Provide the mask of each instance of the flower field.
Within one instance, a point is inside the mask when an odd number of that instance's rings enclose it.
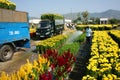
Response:
[[[83,80],[91,80],[89,79],[96,80],[119,80],[120,78],[120,50],[118,45],[111,37],[108,33],[109,33],[110,32],[109,31],[94,31],[92,42],[91,50],[91,54],[90,54],[91,56],[88,63],[87,70],[87,75],[83,77]],[[119,33],[119,31],[110,31],[111,35],[112,34],[114,35]]]
[[[118,22],[120,22],[120,21],[115,22],[113,21],[109,21],[109,23],[115,23],[117,24],[90,24],[86,25],[80,24],[76,25],[77,23],[74,25],[73,20],[71,25],[71,20],[66,20],[66,16],[62,16],[59,14],[51,14],[47,13],[49,14],[42,14],[40,18],[44,20],[46,19],[53,20],[42,28],[43,29],[49,28],[53,29],[52,25],[53,26],[55,25],[54,30],[58,30],[59,29],[55,29],[56,25],[54,18],[55,19],[64,19],[64,23],[65,23],[69,24],[65,21],[70,21],[70,26],[72,26],[76,28],[75,30],[72,30],[65,24],[68,27],[68,31],[61,33],[60,35],[56,34],[52,34],[51,37],[46,39],[34,42],[34,40],[34,38],[38,36],[34,36],[36,33],[36,28],[31,28],[29,29],[31,40],[30,38],[30,42],[33,42],[33,43],[30,44],[31,48],[27,49],[16,48],[21,52],[15,55],[15,60],[11,59],[14,61],[5,64],[1,64],[0,66],[1,70],[0,75],[0,80],[120,80],[120,30],[116,29],[120,29],[120,25]],[[16,4],[10,0],[0,0],[0,9],[6,10],[6,11],[6,12],[2,12],[1,14],[7,13],[7,12],[11,14],[15,12],[8,12],[7,10],[13,11],[17,10],[16,9]],[[5,47],[1,48],[1,51],[0,57],[1,55],[6,58],[8,57],[6,56],[10,51],[12,54],[14,48],[18,45],[22,46],[22,45],[26,46],[28,44],[21,44],[17,41],[18,42],[15,41],[11,44],[10,42],[5,44],[8,47]],[[92,36],[89,42],[85,40],[87,36],[85,30],[88,25],[92,30],[93,31]],[[88,13],[86,16],[86,20],[83,14],[82,19],[78,13],[75,23],[77,19],[77,21],[80,22],[84,20],[86,22]],[[16,18],[12,20],[16,20],[19,16],[22,20],[21,14],[19,15],[15,15],[17,18]],[[14,22],[18,23],[19,20],[17,21],[7,21],[7,22],[12,23]],[[80,33],[73,35],[76,30],[77,33],[77,29]],[[1,17],[2,23],[5,23],[6,21],[4,21],[4,16],[3,19]],[[58,31],[52,31],[49,29],[46,31],[56,32]],[[93,22],[97,23],[99,22],[94,20]],[[28,18],[33,19],[29,15]],[[27,26],[22,26],[23,29]],[[28,54],[30,55],[24,55],[24,53]],[[71,72],[72,73],[72,77],[70,77]],[[22,23],[26,23],[23,20]],[[21,56],[23,57],[18,59],[18,57],[22,57]],[[26,43],[25,39],[23,41]],[[38,42],[36,45],[34,43]],[[77,76],[79,78],[76,78],[76,74]],[[4,45],[4,44],[0,46],[0,47]],[[8,48],[8,51],[7,49],[3,48]],[[18,66],[14,66],[14,64],[16,65]],[[1,65],[3,65],[2,67],[1,69]],[[16,72],[15,68],[17,68]],[[41,26],[38,27],[42,27],[42,24]],[[3,50],[4,53],[2,53]],[[57,25],[60,26],[62,25]],[[9,68],[12,67],[14,68]]]
[[[37,47],[37,51],[41,54],[38,55],[38,59],[34,60],[33,63],[28,60],[27,59],[27,63],[21,66],[19,70],[19,71],[12,73],[14,74],[8,75],[5,72],[1,73],[1,75],[0,80],[63,80],[68,76],[72,69],[75,63],[76,59],[76,55],[80,47],[80,43],[84,41],[85,39],[85,34],[83,34],[76,38],[74,40],[72,43],[66,44],[65,43],[69,37],[72,33],[68,35],[61,35],[55,36],[39,42],[36,46]],[[86,67],[87,69],[86,74],[87,75],[83,76],[82,80],[119,80],[120,78],[120,49],[119,45],[120,35],[119,37],[120,31],[118,30],[108,30],[106,31],[94,31],[92,41],[90,56],[88,64]]]

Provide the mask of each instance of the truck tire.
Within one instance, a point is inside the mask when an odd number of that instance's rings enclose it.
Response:
[[[13,55],[14,52],[12,46],[8,45],[3,45],[0,49],[0,60],[2,61],[6,61],[11,59]]]

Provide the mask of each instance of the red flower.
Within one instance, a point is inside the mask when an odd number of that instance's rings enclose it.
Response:
[[[61,72],[59,68],[58,72],[58,76],[61,77],[63,75],[62,70]]]
[[[48,79],[51,80],[52,80],[52,76],[51,72],[48,72]]]
[[[52,69],[53,71],[56,66],[55,64],[51,64],[50,66]]]
[[[52,76],[51,72],[47,72],[45,73],[41,75],[40,74],[39,80],[52,80]]]
[[[71,53],[70,54],[70,50],[69,49],[66,53],[65,51],[62,55],[58,55],[60,54],[55,50],[50,50],[52,49],[48,50],[47,50],[45,54],[42,54],[49,59],[47,60],[50,60],[51,64],[50,66],[55,74],[56,78],[59,77],[57,78],[62,77],[63,77],[64,72],[65,74],[70,72],[71,70],[72,65],[76,60],[75,56]],[[41,80],[50,80],[51,78],[51,77],[48,72],[47,75],[41,75],[42,79],[41,77]],[[47,78],[50,77],[49,79]]]
[[[65,59],[61,56],[60,55],[57,59],[58,63],[59,66],[63,66],[65,63]]]

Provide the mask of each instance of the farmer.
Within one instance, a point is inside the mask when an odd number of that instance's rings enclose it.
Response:
[[[92,31],[90,27],[88,25],[85,30],[86,34],[86,40],[89,44],[91,41],[92,35]]]

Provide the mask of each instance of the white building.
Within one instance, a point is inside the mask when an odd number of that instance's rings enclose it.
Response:
[[[37,28],[38,25],[41,20],[39,19],[31,19],[29,20],[30,28]]]
[[[108,18],[100,18],[100,24],[108,24]]]
[[[72,23],[72,20],[69,19],[65,19],[65,23]]]
[[[40,21],[40,19],[30,19],[29,22],[31,24],[38,24]]]

